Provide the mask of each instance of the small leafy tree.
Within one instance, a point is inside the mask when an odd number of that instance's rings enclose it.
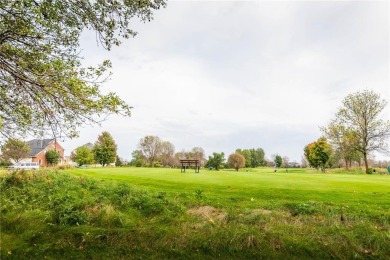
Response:
[[[161,139],[157,136],[146,136],[140,140],[138,146],[140,151],[141,151],[148,162],[150,167],[154,167],[155,163],[158,159],[161,154],[161,146],[162,148],[161,142],[162,144]]]
[[[287,169],[288,167],[289,169],[289,165],[290,161],[289,157],[285,156],[283,157],[282,158],[282,163],[283,167]]]
[[[104,168],[104,166],[115,162],[115,160],[117,153],[117,146],[111,135],[108,132],[104,131],[106,132],[102,132],[102,134],[98,136],[98,140],[95,143],[93,150],[95,161],[102,165]]]
[[[79,146],[71,155],[71,159],[79,165],[90,164],[92,164],[94,161],[94,155],[90,149],[86,146]]]
[[[234,153],[230,155],[229,154],[228,161],[228,166],[232,168],[236,169],[237,172],[240,168],[246,167],[245,166],[245,160],[244,156],[238,153]]]
[[[145,164],[146,159],[143,154],[142,151],[138,150],[136,150],[132,152],[132,158],[133,158],[130,162],[130,164],[131,166],[140,167],[144,166]]]
[[[160,161],[163,166],[168,166],[172,167],[174,164],[175,147],[174,146],[171,142],[167,141],[163,141],[160,145],[161,145],[160,150],[160,156],[159,154]]]
[[[117,155],[116,158],[115,162],[115,166],[118,167],[123,166],[123,163],[120,157]]]
[[[29,156],[30,148],[30,147],[26,142],[16,139],[8,139],[1,149],[2,154],[2,158],[6,161],[7,161],[11,159],[15,161],[15,162],[19,162],[20,160],[25,158]]]
[[[206,167],[211,167],[217,170],[219,170],[221,166],[224,162],[225,160],[223,151],[222,153],[213,152],[213,156],[209,156],[209,158],[206,164]]]
[[[276,168],[280,168],[282,164],[283,160],[281,156],[277,154],[278,155],[275,155],[274,163]]]
[[[325,172],[325,168],[328,162],[331,157],[332,152],[332,148],[331,146],[323,136],[316,141],[305,146],[304,151],[305,156],[309,163],[311,167],[313,167],[317,169],[317,171],[320,167],[322,171]]]
[[[59,162],[61,157],[60,156],[59,152],[58,152],[54,150],[48,150],[45,154],[46,159],[49,165],[57,165]]]
[[[203,148],[201,147],[193,147],[191,150],[192,158],[198,160],[200,165],[203,166],[205,163],[205,152]]]
[[[266,164],[265,159],[265,153],[263,149],[262,148],[259,148],[255,149],[250,149],[251,157],[251,167],[253,168],[261,166],[263,166]]]
[[[314,155],[314,149],[315,143],[313,142],[314,143],[310,143],[304,147],[304,154],[306,159],[311,167],[318,169],[318,163]]]
[[[245,167],[251,167],[252,158],[251,153],[249,149],[236,149],[236,153],[238,153],[242,155],[244,157],[245,161]]]
[[[337,154],[345,161],[346,168],[355,160],[360,162],[361,157],[358,150],[360,145],[360,142],[355,131],[347,127],[336,121],[332,121],[329,125],[321,129],[325,135],[332,145]]]

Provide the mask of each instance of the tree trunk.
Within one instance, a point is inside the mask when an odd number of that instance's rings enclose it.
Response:
[[[344,159],[345,161],[345,165],[346,169],[350,168],[348,166],[348,159]]]
[[[150,167],[153,168],[154,168],[154,159],[153,157],[150,161]]]
[[[366,174],[370,173],[369,172],[368,166],[367,153],[365,152],[363,152],[364,161],[366,170]]]

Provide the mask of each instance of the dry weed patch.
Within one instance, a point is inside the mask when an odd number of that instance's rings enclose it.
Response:
[[[205,205],[207,206],[196,207],[198,208],[192,208],[187,211],[188,214],[191,215],[200,217],[211,222],[214,222],[215,220],[220,221],[225,221],[227,216],[226,212],[220,209],[215,208],[211,206]]]

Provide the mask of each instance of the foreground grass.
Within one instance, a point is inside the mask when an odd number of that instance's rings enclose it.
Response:
[[[33,173],[19,172],[1,178],[1,258],[30,258],[34,257],[65,258],[209,258],[277,258],[281,259],[292,258],[300,259],[317,258],[372,258],[385,259],[390,257],[390,176],[341,174],[319,174],[315,172],[299,170],[275,173],[270,169],[259,169],[239,172],[229,171],[192,173],[181,174],[177,169],[115,168],[70,170],[64,173],[39,172]]]

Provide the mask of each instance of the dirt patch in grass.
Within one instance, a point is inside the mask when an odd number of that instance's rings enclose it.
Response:
[[[262,209],[254,209],[250,211],[252,212],[250,213],[258,213],[266,215],[272,214],[273,211],[272,210]]]
[[[276,210],[271,210],[260,208],[256,209],[253,209],[249,211],[248,211],[244,214],[253,214],[270,215],[282,217],[286,217],[290,216],[290,213],[288,211]]]
[[[190,209],[186,212],[190,215],[197,216],[202,218],[206,220],[212,221],[216,220],[221,221],[225,221],[227,216],[227,214],[222,210],[215,208],[211,206],[200,206],[202,207],[192,208]]]

